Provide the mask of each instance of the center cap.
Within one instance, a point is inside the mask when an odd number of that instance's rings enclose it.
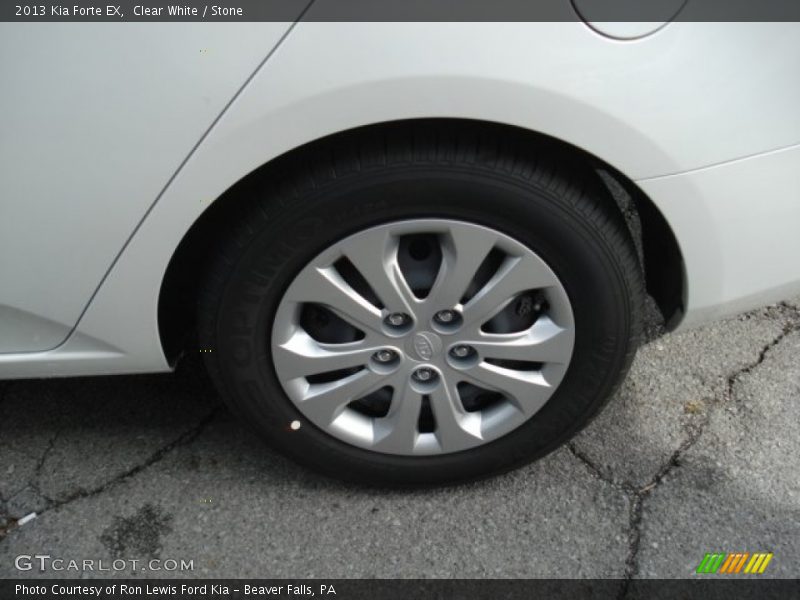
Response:
[[[406,354],[414,360],[426,362],[431,360],[441,352],[442,347],[442,343],[438,335],[430,332],[422,332],[413,334],[406,345]]]

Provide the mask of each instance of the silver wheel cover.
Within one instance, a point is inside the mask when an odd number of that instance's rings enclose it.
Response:
[[[387,454],[413,456],[452,453],[480,446],[511,432],[537,413],[551,397],[567,371],[574,345],[573,313],[565,289],[545,262],[529,248],[505,234],[480,225],[446,219],[416,219],[390,223],[358,232],[336,243],[317,256],[298,273],[279,303],[270,340],[275,372],[285,392],[305,418],[323,431],[349,444]],[[401,239],[423,234],[437,241],[441,260],[427,296],[420,298],[412,291],[399,261]],[[301,324],[301,313],[306,305],[322,306],[360,332],[360,339],[335,343],[318,341]],[[496,315],[522,301],[535,311],[532,324],[519,331],[491,332],[486,326]],[[379,391],[392,397],[384,414],[375,415],[363,410],[359,400]],[[495,260],[489,279],[467,299],[464,294],[491,252]],[[375,294],[360,294],[353,279],[337,267],[345,257]],[[485,406],[465,406],[466,389],[479,398],[492,398]],[[433,415],[426,427],[420,419],[423,410]],[[366,295],[377,297],[378,303],[367,300]]]

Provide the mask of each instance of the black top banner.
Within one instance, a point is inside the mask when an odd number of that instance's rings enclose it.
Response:
[[[79,0],[20,2],[5,1],[0,4],[0,22],[160,22],[169,21],[250,22],[293,21],[302,16],[303,21],[328,22],[395,22],[406,21],[449,22],[519,22],[574,21],[578,20],[623,22],[628,21],[800,21],[800,0],[217,0],[214,4],[201,0],[183,0],[175,3],[140,0]]]

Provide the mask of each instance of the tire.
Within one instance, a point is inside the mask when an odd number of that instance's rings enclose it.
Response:
[[[333,477],[375,485],[432,485],[472,480],[503,472],[537,459],[565,443],[597,414],[628,370],[639,341],[643,292],[642,274],[630,235],[618,209],[593,172],[552,146],[533,143],[512,133],[438,123],[411,127],[402,124],[340,136],[286,159],[239,191],[238,211],[229,218],[199,301],[199,338],[210,373],[229,406],[280,452],[300,463]],[[316,260],[333,261],[337,252],[383,228],[405,253],[412,247],[441,267],[452,249],[448,240],[489,230],[502,248],[486,271],[496,278],[503,261],[540,261],[556,282],[521,292],[495,321],[523,319],[522,328],[552,321],[567,333],[556,360],[509,361],[509,353],[495,364],[530,382],[540,373],[550,385],[545,400],[529,401],[515,386],[512,393],[455,381],[462,366],[448,337],[450,324],[435,320],[394,326],[385,321],[390,308],[372,284],[359,290],[381,314],[383,332],[391,350],[381,365],[375,355],[360,358],[366,367],[298,378],[290,372],[314,361],[296,362],[280,343],[292,335],[317,328],[311,347],[326,343],[327,327],[337,331],[334,343],[356,343],[360,325],[342,327],[335,310],[326,304],[327,288],[317,297],[303,282],[317,278]],[[392,386],[350,404],[335,417],[301,398],[331,382],[371,375],[394,367]],[[399,422],[400,401],[385,398],[401,389],[420,406],[413,442],[400,439],[399,445],[377,443],[379,424]],[[432,393],[418,371],[432,354],[432,377],[442,390]],[[363,285],[348,263],[331,267],[353,287]],[[491,370],[475,347],[467,347],[473,369]],[[455,396],[455,420],[442,408],[446,391],[456,389]],[[466,293],[454,314],[457,322],[465,317],[470,302]],[[291,293],[302,288],[306,294],[300,303]],[[422,268],[412,276],[433,281]],[[370,320],[366,340],[379,328]],[[494,333],[518,331],[508,324]],[[452,423],[471,431],[466,437]],[[528,402],[545,402],[534,410]],[[370,252],[350,253],[367,258]]]

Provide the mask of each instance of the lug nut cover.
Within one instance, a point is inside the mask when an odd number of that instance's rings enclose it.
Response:
[[[413,377],[418,381],[423,382],[427,382],[433,380],[435,376],[435,373],[432,369],[423,367],[423,368],[418,369],[413,373]]]
[[[454,321],[456,317],[455,311],[447,309],[449,310],[442,310],[436,313],[435,318],[437,322],[444,323],[450,323]]]
[[[392,361],[396,357],[396,353],[394,351],[386,349],[377,351],[374,355],[375,361],[382,363],[386,363]]]
[[[468,356],[472,353],[472,349],[466,345],[456,345],[451,350],[451,354],[455,357],[460,358],[464,358]]]
[[[397,327],[403,325],[407,323],[409,319],[408,315],[401,313],[392,313],[387,316],[386,320],[389,325]]]

